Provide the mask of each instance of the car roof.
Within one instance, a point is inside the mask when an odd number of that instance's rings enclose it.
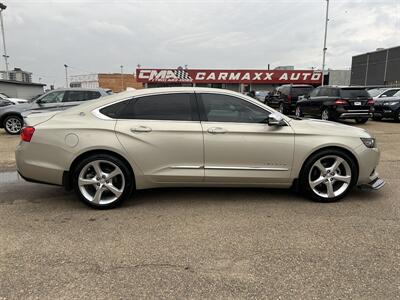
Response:
[[[94,101],[89,101],[85,102],[78,106],[72,107],[60,114],[71,114],[83,112],[88,112],[113,103],[130,99],[130,98],[151,95],[170,93],[212,93],[217,94],[230,95],[242,98],[246,98],[246,101],[259,105],[259,101],[238,92],[232,91],[225,89],[212,88],[196,87],[163,87],[159,88],[152,88],[132,90],[122,92],[99,98]]]

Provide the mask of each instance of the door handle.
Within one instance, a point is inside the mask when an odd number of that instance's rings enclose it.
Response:
[[[135,133],[138,132],[150,132],[153,130],[149,127],[143,126],[138,126],[140,127],[132,128],[131,127],[131,132]]]
[[[227,130],[223,128],[219,127],[215,127],[213,128],[209,128],[207,131],[212,134],[223,134],[227,132]]]

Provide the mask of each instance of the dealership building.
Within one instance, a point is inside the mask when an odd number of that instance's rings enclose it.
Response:
[[[357,55],[352,57],[351,80],[351,85],[359,85],[372,86],[381,85],[400,86],[400,46],[385,49],[380,48],[375,51]]]
[[[144,87],[183,86],[210,87],[227,89],[243,93],[258,90],[270,90],[283,84],[309,84],[315,86],[321,85],[322,77],[321,71],[315,70],[276,69],[272,70],[258,69],[259,70],[249,69],[182,69],[184,68],[169,69],[141,68],[136,70],[136,80],[144,85]],[[338,84],[342,85],[349,84],[350,74],[350,70],[340,70],[340,72],[334,71],[327,71],[324,77],[324,84]],[[337,82],[331,82],[330,77]]]
[[[208,87],[228,89],[239,92],[246,92],[254,90],[268,90],[280,85],[289,83],[298,84],[303,84],[320,85],[322,78],[321,72],[310,70],[281,70],[227,69],[185,69],[181,68],[175,69],[146,69],[142,68],[136,70],[136,75],[137,81],[143,83],[145,87],[178,86],[185,86]]]

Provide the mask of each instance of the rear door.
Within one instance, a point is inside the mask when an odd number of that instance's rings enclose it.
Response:
[[[160,183],[164,182],[168,183],[202,182],[204,178],[203,135],[197,109],[197,105],[194,93],[170,93],[168,94],[160,94],[148,95],[132,99],[120,115],[116,124],[117,137],[132,159],[142,171],[147,180]]]
[[[65,95],[63,99],[63,109],[67,109],[74,106],[81,104],[86,101],[96,99],[100,97],[102,97],[101,96],[100,92],[96,91],[78,90],[72,90],[70,91],[66,91]]]
[[[202,124],[204,136],[204,155],[205,181],[215,183],[249,184],[264,183],[285,183],[289,181],[293,158],[294,146],[294,134],[291,126],[270,126],[264,121],[271,113],[266,109],[235,96],[212,93],[199,94]]]
[[[309,97],[301,101],[301,105],[303,113],[306,115],[314,115],[316,110],[314,106],[317,106],[318,104],[318,96],[320,89],[321,88],[315,88],[309,95]]]

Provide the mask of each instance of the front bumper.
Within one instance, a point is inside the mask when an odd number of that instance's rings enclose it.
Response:
[[[394,118],[395,116],[396,111],[394,110],[389,106],[378,106],[380,107],[376,107],[373,115],[374,117],[389,118]]]
[[[383,179],[377,178],[376,179],[367,184],[360,185],[359,187],[361,188],[365,188],[369,189],[378,190],[382,188],[386,183]]]

